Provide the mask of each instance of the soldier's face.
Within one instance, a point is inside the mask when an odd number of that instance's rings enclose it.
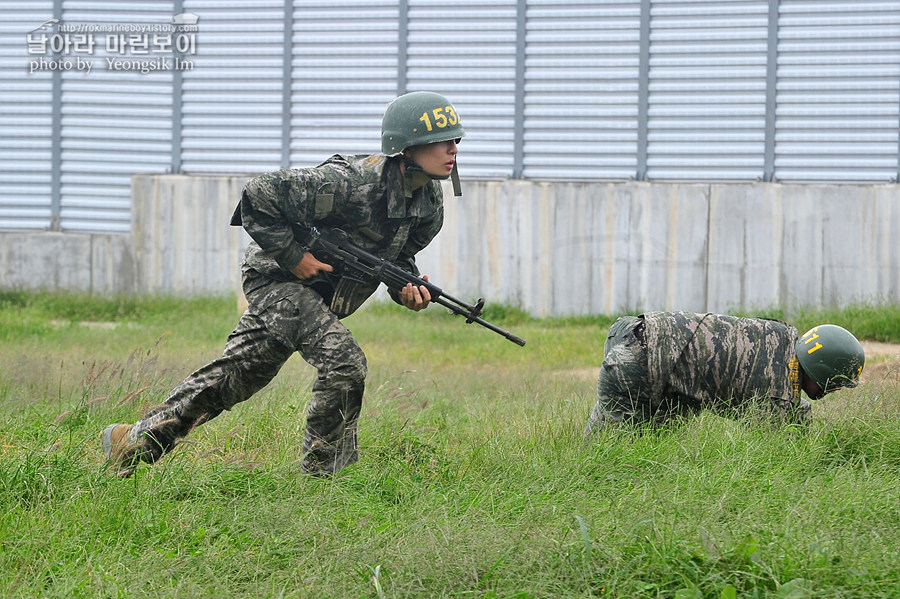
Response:
[[[805,392],[811,399],[816,400],[821,399],[825,394],[824,390],[804,372],[802,387]]]
[[[457,140],[446,141],[410,147],[406,150],[408,157],[421,167],[427,174],[444,178],[450,175],[455,163],[458,151]]]

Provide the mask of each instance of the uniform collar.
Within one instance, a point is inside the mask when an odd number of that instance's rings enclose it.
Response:
[[[401,158],[392,159],[388,158],[383,178],[385,186],[385,196],[389,218],[404,218],[410,216],[423,217],[434,213],[439,203],[439,196],[435,190],[439,188],[439,182],[431,181],[424,186],[413,191],[409,190],[410,182],[400,169]]]

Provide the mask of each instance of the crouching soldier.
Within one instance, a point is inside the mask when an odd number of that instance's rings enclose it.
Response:
[[[684,312],[649,312],[639,316],[619,318],[609,329],[598,384],[598,401],[590,416],[586,431],[588,435],[607,423],[657,423],[677,415],[691,415],[707,408],[730,418],[757,408],[783,422],[805,422],[809,417],[811,404],[801,396],[801,390],[814,400],[842,387],[856,387],[865,361],[863,347],[852,334],[839,326],[827,324],[815,327],[800,337],[793,326],[777,320]]]

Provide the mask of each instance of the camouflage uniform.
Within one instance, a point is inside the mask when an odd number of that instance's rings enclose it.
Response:
[[[742,413],[755,406],[784,421],[801,422],[808,418],[811,404],[800,396],[800,370],[794,347],[798,334],[794,327],[776,320],[681,312],[651,312],[639,316],[619,318],[610,328],[604,351],[604,359],[598,379],[598,400],[587,425],[587,435],[602,422],[631,422],[660,421],[676,415],[697,413],[702,409],[711,409],[722,415],[731,416]]]
[[[334,156],[316,168],[279,170],[248,181],[231,224],[242,225],[252,238],[242,265],[243,289],[249,305],[227,342],[222,357],[195,371],[171,392],[164,403],[147,414],[129,431],[128,442],[136,445],[136,458],[152,462],[159,458],[192,429],[245,400],[269,382],[295,350],[318,371],[308,409],[302,466],[311,473],[331,473],[358,459],[356,428],[362,402],[367,368],[365,354],[340,319],[356,310],[375,290],[379,283],[343,279],[338,271],[300,280],[290,272],[308,250],[307,225],[343,229],[350,234],[351,242],[418,275],[414,257],[439,232],[444,218],[441,185],[433,181],[411,193],[399,166],[401,159],[382,156]],[[399,302],[398,293],[391,291],[391,296]]]

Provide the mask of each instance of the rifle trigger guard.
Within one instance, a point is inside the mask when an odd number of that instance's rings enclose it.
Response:
[[[486,301],[482,298],[479,298],[472,310],[468,314],[466,320],[466,324],[471,324],[474,320],[482,315],[482,309]]]

